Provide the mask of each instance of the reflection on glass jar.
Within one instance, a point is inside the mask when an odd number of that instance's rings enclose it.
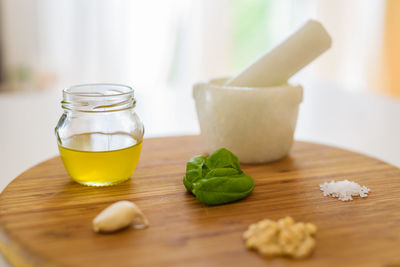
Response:
[[[104,186],[116,184],[129,179],[136,167],[140,156],[144,131],[143,125],[134,110],[135,102],[133,89],[127,86],[112,84],[88,84],[75,86],[63,90],[63,96],[62,107],[64,111],[55,129],[60,154],[65,167],[72,179],[81,184],[93,186]]]

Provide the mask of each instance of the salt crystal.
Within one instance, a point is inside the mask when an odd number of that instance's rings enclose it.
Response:
[[[347,180],[335,182],[333,179],[330,183],[326,182],[322,184],[320,184],[320,190],[323,191],[323,195],[326,196],[331,195],[332,197],[336,197],[340,200],[345,201],[353,200],[352,196],[354,196],[367,197],[369,192],[370,192],[370,189],[365,186],[361,186],[357,183],[350,181]]]

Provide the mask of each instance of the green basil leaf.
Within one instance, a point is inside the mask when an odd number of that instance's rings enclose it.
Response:
[[[186,188],[189,192],[192,192],[192,183],[204,177],[204,176],[208,171],[208,169],[205,163],[207,158],[204,156],[195,156],[190,159],[186,166],[186,174],[184,177],[183,182]]]
[[[244,173],[233,175],[230,176],[216,177],[205,179],[201,179],[194,183],[192,191],[195,195],[198,200],[203,203],[209,205],[217,205],[231,202],[239,200],[244,198],[248,196],[252,191],[254,187],[254,182],[252,178]]]
[[[237,157],[227,149],[222,148],[213,152],[209,157],[199,156],[194,157],[187,163],[186,170],[186,174],[184,177],[183,182],[187,190],[196,196],[197,199],[201,202],[208,205],[214,205],[223,204],[239,200],[249,195],[252,191],[254,187],[254,183],[253,179],[242,171]]]
[[[207,159],[206,164],[209,169],[220,168],[233,168],[237,170],[240,170],[240,165],[238,159],[233,153],[228,150],[224,148],[222,148],[213,152]]]
[[[204,179],[207,179],[215,177],[231,176],[236,175],[242,172],[237,170],[238,169],[230,168],[217,168],[210,170],[204,177]]]

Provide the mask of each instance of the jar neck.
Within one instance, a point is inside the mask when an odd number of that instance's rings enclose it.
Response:
[[[88,84],[84,85],[79,85],[70,87],[63,90],[63,99],[61,103],[64,110],[69,111],[96,113],[110,112],[126,110],[134,108],[136,103],[134,96],[134,92],[132,88],[124,85],[110,84]]]

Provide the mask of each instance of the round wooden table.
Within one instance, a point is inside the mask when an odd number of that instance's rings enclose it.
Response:
[[[200,203],[191,194],[187,193],[182,183],[186,162],[194,155],[203,153],[200,136],[144,139],[141,159],[132,179],[116,186],[100,188],[82,186],[71,181],[58,156],[28,170],[14,180],[0,195],[0,250],[14,264],[20,266],[38,265],[85,266],[263,266],[368,266],[398,266],[400,262],[400,169],[383,162],[360,154],[332,147],[302,142],[296,142],[289,156],[273,163],[260,165],[243,165],[242,169],[255,179],[255,188],[251,195],[242,201],[220,206],[206,206]],[[309,259],[298,261],[283,258],[265,259],[246,249],[241,235],[250,224],[265,218],[276,220],[289,215],[298,221],[315,223],[318,227],[316,250]],[[130,200],[136,202],[149,219],[150,227],[144,230],[129,229],[108,235],[97,234],[92,231],[91,220],[106,206],[118,200]],[[331,197],[323,197],[318,184],[332,180],[350,179],[372,189],[367,198],[355,197],[354,201],[343,202]]]

